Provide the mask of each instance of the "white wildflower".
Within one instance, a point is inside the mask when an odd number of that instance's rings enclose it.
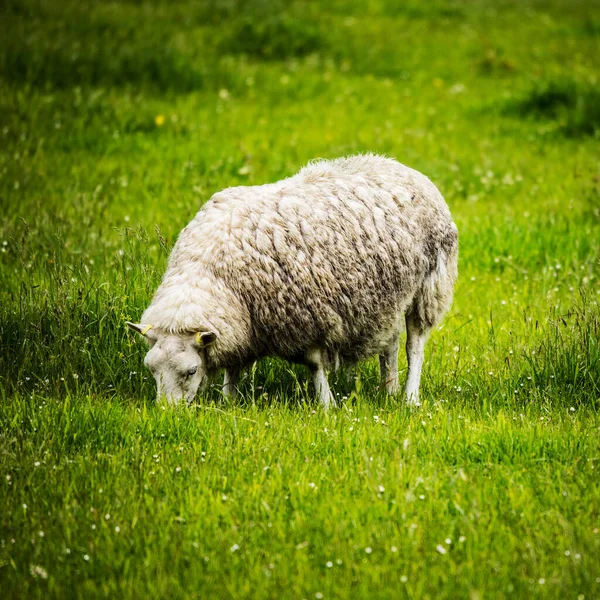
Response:
[[[42,566],[38,565],[30,565],[30,574],[35,578],[47,579],[48,578],[48,574],[47,572]]]

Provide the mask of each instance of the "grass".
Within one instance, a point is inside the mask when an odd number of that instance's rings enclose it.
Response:
[[[0,5],[0,517],[0,587],[3,597],[143,597],[428,598],[597,597],[600,593],[599,436],[600,370],[600,201],[597,99],[600,7],[597,2],[478,0],[463,2],[282,2],[207,0],[200,2],[92,2],[8,0]],[[361,151],[384,152],[429,175],[446,197],[460,230],[460,274],[453,310],[428,343],[421,410],[413,411],[380,393],[375,359],[331,379],[343,407],[326,415],[315,405],[305,371],[276,359],[263,360],[246,375],[238,402],[227,403],[214,388],[194,406],[169,409],[154,404],[154,384],[143,366],[144,347],[123,325],[141,314],[159,282],[176,235],[213,192],[226,186],[264,183],[290,175],[309,160]]]
[[[600,130],[600,93],[597,86],[587,86],[583,88],[575,82],[567,80],[568,81],[553,81],[539,84],[522,99],[512,106],[512,111],[522,116],[531,116],[538,119],[544,119],[555,122],[558,132],[573,137],[577,137],[585,135],[596,135]]]

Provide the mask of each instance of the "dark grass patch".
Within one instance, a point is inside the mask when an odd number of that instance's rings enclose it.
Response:
[[[504,76],[509,75],[515,71],[516,67],[514,61],[506,55],[502,49],[498,49],[492,48],[487,51],[483,57],[477,59],[476,63],[480,73],[485,76],[501,77]]]
[[[383,13],[389,17],[404,16],[408,18],[421,19],[437,18],[454,19],[464,18],[465,14],[464,8],[457,2],[447,1],[437,1],[424,3],[418,0],[405,1],[401,0],[390,0],[383,4]]]
[[[465,17],[467,13],[461,3],[451,0],[437,0],[425,3],[418,0],[386,0],[385,2],[373,1],[356,2],[347,0],[334,0],[328,4],[329,11],[345,15],[362,16],[366,15],[392,17],[404,17],[410,19],[455,19]]]
[[[317,24],[288,3],[259,0],[236,1],[210,0],[196,2],[142,4],[133,2],[91,5],[68,2],[44,4],[29,0],[22,4],[10,2],[0,10],[0,35],[3,39],[3,48],[0,52],[0,78],[14,84],[44,89],[112,86],[150,89],[159,91],[187,92],[208,87],[231,86],[220,60],[224,54],[244,54],[254,58],[278,60],[308,55],[324,47],[323,39]]]
[[[577,137],[597,134],[600,129],[600,90],[596,87],[566,80],[545,82],[537,85],[521,98],[508,104],[505,112],[523,118],[528,118],[555,122],[557,130],[567,137]]]
[[[261,59],[278,60],[304,56],[322,50],[325,46],[325,42],[317,25],[305,19],[291,13],[283,12],[279,14],[270,13],[259,18],[255,15],[248,15],[233,21],[227,33],[219,43],[219,47],[222,52],[238,53]]]
[[[163,92],[187,92],[205,88],[207,79],[217,86],[222,84],[215,38],[221,29],[219,25],[232,13],[235,3],[209,1],[194,3],[184,2],[171,5],[159,2],[151,4],[129,2],[119,3],[78,4],[68,1],[44,4],[29,0],[22,5],[12,2],[0,8],[0,36],[4,40],[0,55],[0,78],[17,85],[26,84],[29,88],[54,89],[68,89],[74,87],[127,87]]]
[[[55,30],[45,29],[42,21],[35,21],[33,25],[18,27],[20,34],[5,36],[5,49],[0,58],[0,76],[7,81],[19,84],[24,83],[33,88],[52,89],[69,88],[79,86],[141,86],[164,90],[189,91],[202,88],[211,63],[202,56],[198,47],[186,47],[184,51],[176,47],[167,29],[161,34],[142,27],[121,27],[117,25],[105,28],[102,23],[89,24],[89,29],[65,26]]]
[[[600,17],[598,18],[588,17],[590,18],[585,19],[579,28],[581,33],[584,35],[592,37],[600,37]]]

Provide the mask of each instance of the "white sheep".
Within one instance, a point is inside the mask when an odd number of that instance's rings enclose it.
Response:
[[[369,154],[311,163],[294,176],[272,184],[229,188],[215,194],[181,233],[170,257],[166,273],[140,324],[127,324],[146,338],[151,347],[144,361],[156,378],[158,395],[171,401],[190,400],[220,368],[225,368],[224,393],[234,396],[241,369],[264,356],[277,356],[306,365],[312,370],[316,392],[324,409],[335,404],[326,376],[326,369],[339,360],[353,362],[379,354],[381,381],[391,395],[398,392],[398,357],[401,320],[406,321],[408,369],[406,392],[408,404],[417,404],[426,335],[450,307],[457,272],[458,234],[445,201],[430,179],[392,159]]]

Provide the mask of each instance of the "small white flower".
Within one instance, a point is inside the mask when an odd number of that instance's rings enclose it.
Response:
[[[392,546],[391,548],[391,552],[394,553],[398,552],[397,551],[397,547],[396,546]]]
[[[41,463],[39,462],[41,461],[37,461],[33,463],[35,464],[34,465],[35,467],[39,467]]]
[[[110,518],[110,514],[106,513],[104,518],[106,519],[104,520],[109,520]]]
[[[400,578],[400,580],[402,583],[406,583],[407,581],[407,576],[403,575]]]
[[[385,491],[385,489],[383,485],[379,485],[378,488],[379,493],[384,493]]]
[[[333,567],[333,563],[332,561],[328,561],[326,564],[327,569],[328,568],[332,568]]]
[[[120,533],[120,528],[119,526],[115,526],[115,531],[116,533]]]
[[[460,536],[459,539],[459,543],[464,543],[466,541],[466,537],[464,536]]]
[[[233,544],[230,549],[230,550],[232,553],[237,551],[239,548],[238,544]]]
[[[47,579],[48,578],[48,574],[46,570],[41,566],[37,565],[30,565],[30,574],[35,578]]]
[[[175,471],[178,473],[181,471],[181,467],[176,467]]]
[[[83,558],[85,561],[89,561],[90,558],[88,554],[85,554],[83,557]]]
[[[436,547],[437,552],[438,552],[441,554],[446,554],[447,552],[446,548],[440,544],[439,543]]]
[[[540,585],[544,585],[545,584],[545,580],[544,578],[540,578],[538,581],[538,582]]]
[[[320,592],[316,592],[315,594],[315,598],[318,600],[322,600],[323,596],[324,595]]]
[[[452,543],[452,540],[449,538],[446,538],[445,542],[448,546],[449,545]]]
[[[45,534],[44,531],[39,531],[38,536],[39,534],[39,537],[43,538]]]
[[[372,548],[370,547],[366,547],[365,549],[365,553],[370,554],[372,553]]]
[[[222,500],[223,502],[227,501],[228,498],[227,495],[223,494],[222,496]]]

